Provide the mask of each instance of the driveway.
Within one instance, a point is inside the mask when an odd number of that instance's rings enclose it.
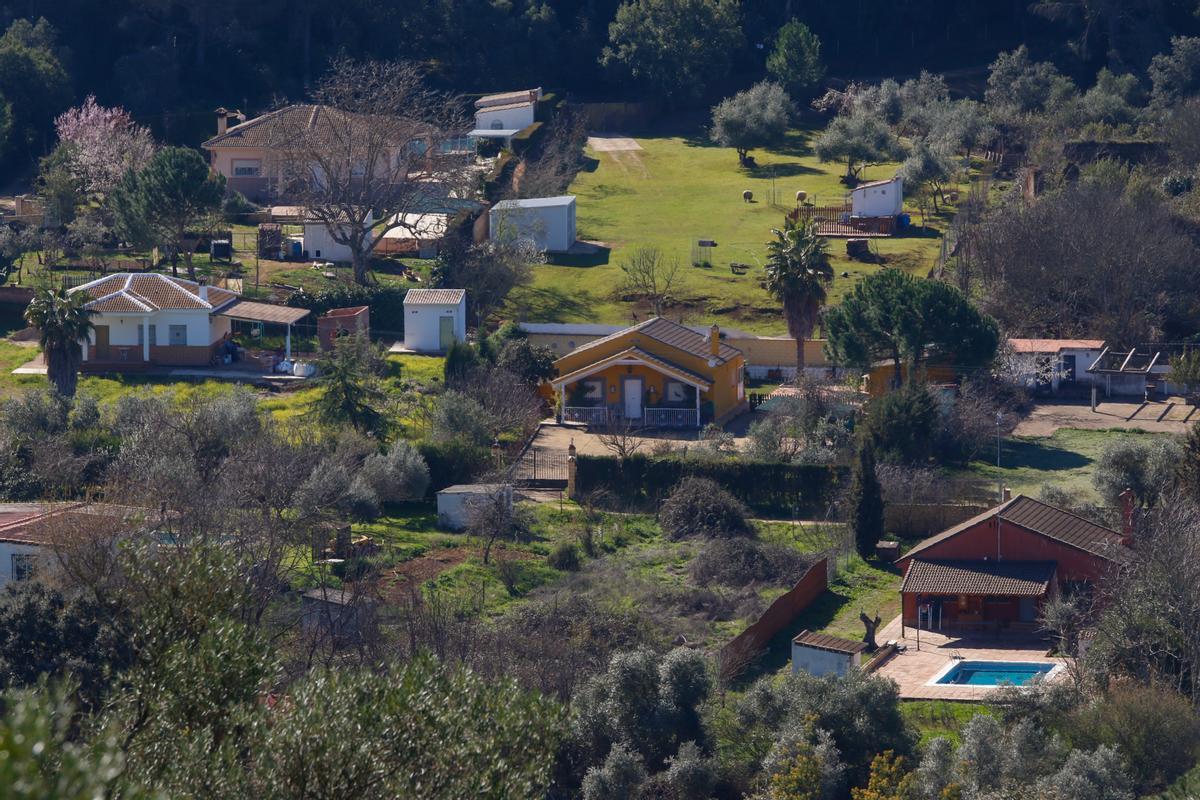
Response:
[[[1133,402],[1102,402],[1093,413],[1088,404],[1039,403],[1028,416],[1018,424],[1014,432],[1015,436],[1048,437],[1060,428],[1140,430],[1157,433],[1185,434],[1200,417],[1200,410],[1175,399],[1143,403]]]

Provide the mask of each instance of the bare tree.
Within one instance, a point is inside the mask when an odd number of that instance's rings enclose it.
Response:
[[[677,280],[680,267],[678,258],[667,258],[658,247],[650,246],[642,246],[633,251],[623,259],[620,267],[625,276],[625,285],[627,290],[642,296],[652,304],[656,316],[661,316],[663,308]]]
[[[467,126],[460,100],[429,88],[419,66],[392,62],[355,62],[345,58],[337,60],[311,93],[312,105],[279,109],[272,131],[272,149],[281,154],[278,172],[287,192],[294,192],[312,219],[327,226],[333,240],[351,250],[355,282],[368,283],[368,258],[387,232],[400,227],[416,234],[421,210],[431,199],[465,195],[470,185],[472,154],[457,145]]]
[[[625,417],[613,421],[596,435],[603,447],[618,458],[624,460],[640,450],[645,442],[637,433],[637,428],[634,422]]]
[[[503,304],[508,295],[514,288],[529,283],[533,276],[532,265],[544,262],[545,257],[530,239],[516,237],[511,229],[502,228],[498,236],[494,230],[492,238],[477,244],[469,244],[456,240],[447,241],[435,266],[433,276],[435,284],[442,288],[461,288],[466,290],[472,322],[477,327],[482,326]]]
[[[528,522],[522,512],[514,507],[510,491],[499,490],[474,501],[468,511],[467,533],[484,541],[483,564],[489,564],[492,547],[498,539],[508,540],[521,538],[528,529]]]
[[[586,120],[577,106],[564,104],[557,112],[535,153],[526,157],[519,167],[513,182],[516,196],[524,198],[545,197],[563,194],[584,163],[583,147],[586,140]]]

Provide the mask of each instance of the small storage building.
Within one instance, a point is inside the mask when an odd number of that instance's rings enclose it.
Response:
[[[860,641],[854,641],[824,634],[815,633],[805,630],[794,639],[792,645],[792,674],[807,672],[818,677],[829,675],[845,676],[851,668],[861,666],[862,654],[867,650],[867,643]]]
[[[327,261],[338,263],[350,263],[354,259],[349,247],[334,240],[333,233],[324,222],[313,220],[306,220],[303,227],[302,246],[302,258],[307,259]],[[364,227],[369,227],[374,224],[373,217],[368,214]]]
[[[518,132],[535,123],[537,103],[542,98],[542,88],[534,88],[484,96],[475,101],[475,128],[470,135],[477,138],[492,138],[508,140]]]
[[[576,240],[576,196],[567,196],[507,200],[496,203],[489,212],[489,237],[494,240],[529,239],[540,251],[563,252],[569,250]]]
[[[851,191],[852,217],[894,217],[902,214],[903,204],[903,178],[895,177],[887,180],[873,181],[860,184]]]
[[[317,319],[317,331],[319,345],[324,352],[333,349],[334,340],[340,337],[360,333],[369,335],[370,325],[369,306],[352,307],[332,309]]]
[[[412,289],[407,292],[403,303],[404,311],[404,345],[406,350],[417,352],[446,352],[454,342],[466,341],[466,292],[462,289]]]
[[[462,530],[469,526],[472,511],[480,504],[500,499],[511,509],[513,492],[512,486],[507,484],[466,484],[451,486],[436,492],[437,502],[438,526],[453,530]]]

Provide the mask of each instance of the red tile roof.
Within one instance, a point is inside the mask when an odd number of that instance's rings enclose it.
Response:
[[[1132,554],[1117,532],[1070,513],[1023,495],[1017,495],[1009,501],[924,540],[905,553],[901,560],[906,560],[983,522],[995,517],[1056,541],[1111,561],[1125,562]]]
[[[1055,339],[1033,338],[1009,338],[1007,342],[1015,353],[1058,353],[1065,349],[1075,349],[1098,350],[1102,349],[1104,345],[1104,340],[1090,339]]]
[[[93,299],[86,307],[102,313],[149,313],[160,310],[218,309],[239,297],[236,292],[217,287],[207,287],[207,301],[201,298],[201,286],[196,282],[155,273],[118,273],[82,285],[71,290],[72,294],[80,290]]]
[[[948,560],[944,561],[913,559],[908,567],[901,589],[902,593],[941,595],[985,595],[1039,597],[1046,593],[1056,570],[1055,562],[1029,562],[1007,561],[993,562],[973,560]]]
[[[708,336],[696,332],[685,326],[660,317],[654,317],[638,324],[584,344],[577,348],[568,355],[572,358],[579,353],[592,349],[631,333],[637,333],[681,350],[695,356],[707,359],[712,357]],[[718,359],[722,363],[742,355],[741,351],[721,341],[719,345]]]

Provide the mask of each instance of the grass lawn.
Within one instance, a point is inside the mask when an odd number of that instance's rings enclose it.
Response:
[[[931,740],[938,737],[948,738],[956,747],[960,742],[962,730],[969,721],[978,714],[996,714],[995,710],[986,704],[945,701],[903,701],[900,707],[901,712],[907,723],[920,734],[919,744],[922,748]]]
[[[847,191],[839,181],[844,165],[820,163],[810,150],[815,129],[794,130],[777,149],[753,151],[759,167],[751,170],[740,168],[733,150],[710,145],[696,130],[636,136],[641,152],[589,152],[592,168],[580,172],[568,191],[578,197],[578,237],[607,244],[612,251],[589,266],[536,266],[534,284],[512,294],[509,312],[526,320],[627,323],[635,305],[620,299],[621,255],[636,246],[653,245],[681,263],[681,281],[668,314],[699,322],[714,320],[755,332],[781,334],[787,332],[776,303],[759,287],[760,269],[772,228],[780,226],[799,189],[808,192],[808,201],[820,205],[841,205]],[[924,235],[872,240],[872,246],[886,263],[923,275],[933,266],[951,209],[929,220],[931,229]],[[835,303],[857,279],[882,267],[846,259],[844,239],[828,240],[837,277],[829,295]],[[711,269],[691,267],[691,244],[701,237],[717,241]],[[862,177],[867,180],[891,177],[897,164],[870,166]],[[731,261],[753,265],[749,273],[737,276],[730,274]],[[752,190],[755,202],[743,202],[742,191]],[[769,202],[772,182],[775,188],[775,206]],[[914,206],[911,210],[916,224],[920,222]]]
[[[990,453],[991,461],[975,461],[967,472],[971,475],[997,482],[1001,479],[1015,491],[1036,496],[1043,485],[1050,483],[1093,500],[1099,500],[1092,482],[1095,463],[1106,446],[1115,441],[1170,435],[1113,429],[1101,430],[1067,429],[1057,430],[1051,437],[1011,437],[1002,441],[1000,470],[996,468],[994,450]]]

